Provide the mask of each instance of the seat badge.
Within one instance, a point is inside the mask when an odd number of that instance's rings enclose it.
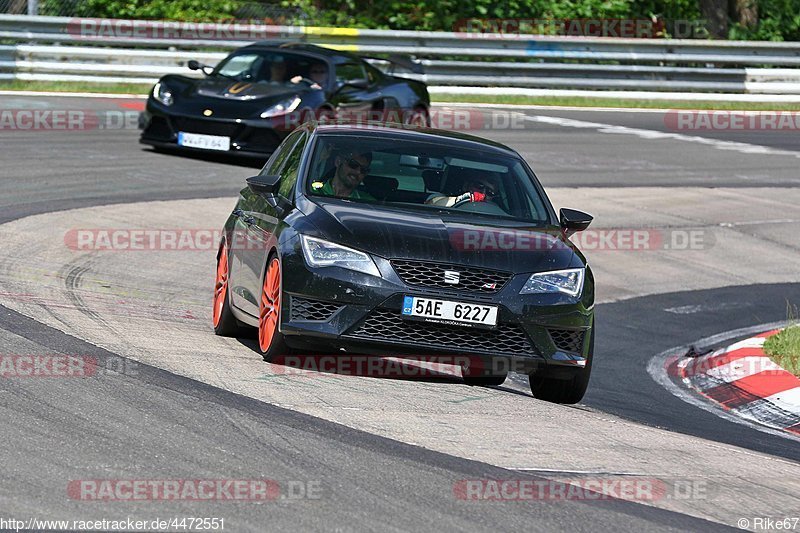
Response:
[[[460,273],[457,271],[444,270],[444,282],[447,284],[457,285],[460,281]]]

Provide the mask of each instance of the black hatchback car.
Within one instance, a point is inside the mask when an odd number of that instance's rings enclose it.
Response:
[[[240,336],[244,327],[258,328],[258,343],[265,360],[272,361],[292,350],[385,355],[461,354],[481,363],[463,365],[462,374],[469,385],[500,385],[510,370],[529,375],[533,396],[550,401],[575,404],[584,396],[591,370],[594,341],[594,279],[583,254],[567,239],[570,233],[586,229],[593,217],[575,210],[562,209],[558,218],[532,170],[518,153],[498,143],[453,132],[388,125],[320,125],[311,123],[302,126],[289,135],[258,175],[250,178],[225,226],[218,258],[212,317],[216,334]]]
[[[418,81],[384,73],[362,58],[351,54],[309,44],[262,42],[237,49],[213,68],[190,60],[189,69],[202,71],[205,77],[200,79],[176,75],[165,75],[153,88],[139,122],[142,134],[139,142],[161,149],[174,149],[256,157],[265,160],[291,131],[309,119],[377,119],[425,126],[430,125],[430,101],[426,85]],[[408,68],[415,69],[420,65],[394,59]]]

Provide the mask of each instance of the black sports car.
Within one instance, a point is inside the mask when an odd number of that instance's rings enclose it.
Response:
[[[463,354],[471,358],[461,371],[469,384],[499,385],[510,370],[530,375],[530,386],[536,398],[573,404],[582,398],[590,376],[594,339],[594,281],[584,256],[566,237],[589,226],[591,215],[563,208],[558,218],[532,170],[518,153],[500,144],[454,132],[386,125],[323,125],[308,123],[291,133],[256,176],[249,178],[227,223],[219,250],[212,318],[216,334],[239,336],[246,327],[257,327],[259,346],[266,361],[273,361],[293,350],[311,354],[320,350],[367,354]]]
[[[350,54],[308,44],[280,44],[265,42],[244,47],[235,51],[214,68],[191,61],[188,68],[202,71],[206,78],[198,79],[176,75],[165,75],[153,88],[139,124],[143,131],[139,142],[157,147],[220,152],[266,158],[294,128],[312,118],[320,120],[346,117],[351,120],[355,117],[372,118],[429,126],[429,97],[426,86],[421,82],[385,74],[363,59]]]

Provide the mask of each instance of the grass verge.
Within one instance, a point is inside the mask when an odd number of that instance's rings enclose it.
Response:
[[[102,93],[147,95],[151,89],[153,85],[137,84],[114,84],[98,83],[76,82],[50,82],[28,81],[12,80],[14,81],[0,81],[0,91],[4,90],[46,92],[70,92],[93,93]]]
[[[777,334],[770,337],[764,342],[764,351],[773,361],[789,372],[800,377],[800,325],[791,325]]]
[[[759,103],[755,102],[675,101],[574,97],[548,97],[473,95],[437,94],[432,96],[432,103],[470,103],[591,107],[677,109],[739,110],[762,111],[800,111],[800,103]],[[0,82],[0,90],[10,90],[44,92],[73,92],[147,95],[153,86],[147,84],[107,84],[79,82],[46,82],[13,80]]]
[[[769,103],[745,102],[690,101],[650,100],[583,97],[553,97],[472,95],[436,94],[431,96],[433,103],[452,103],[456,102],[473,103],[530,105],[553,106],[631,108],[682,109],[735,110],[767,111],[800,111],[800,103]]]

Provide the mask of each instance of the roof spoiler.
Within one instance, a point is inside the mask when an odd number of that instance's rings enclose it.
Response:
[[[393,74],[395,66],[397,66],[408,70],[416,74],[424,75],[424,68],[422,62],[409,55],[389,54],[388,57],[360,56],[364,59],[386,62],[390,63],[390,74]]]

